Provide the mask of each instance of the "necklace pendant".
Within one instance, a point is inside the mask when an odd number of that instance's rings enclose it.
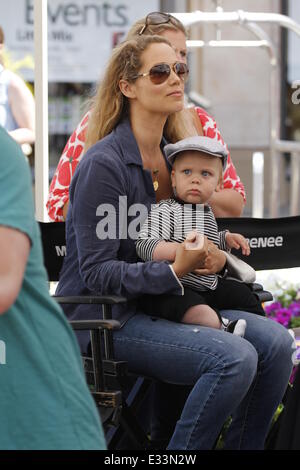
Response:
[[[157,180],[153,182],[154,191],[156,192],[158,190],[159,184]]]
[[[157,178],[159,171],[159,169],[155,169],[152,171],[154,178],[155,176],[155,180],[153,182],[154,191],[156,192],[159,186],[159,184]]]

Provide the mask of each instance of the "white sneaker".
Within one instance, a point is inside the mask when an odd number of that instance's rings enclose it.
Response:
[[[292,354],[291,359],[294,366],[298,365],[300,362],[300,361],[297,357],[298,354],[296,340],[294,331],[292,329],[288,329],[289,334],[290,334],[293,339],[292,346],[291,345],[292,350]]]
[[[222,318],[224,331],[237,335],[237,336],[244,337],[247,324],[245,319],[241,319],[233,321],[229,321],[228,319],[224,318]]]

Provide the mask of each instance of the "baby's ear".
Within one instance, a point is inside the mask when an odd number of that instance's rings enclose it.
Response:
[[[218,192],[222,190],[223,188],[223,173],[221,172],[219,179],[219,180],[215,189],[216,192]]]
[[[172,187],[176,186],[175,185],[175,172],[173,169],[171,172],[171,179]]]

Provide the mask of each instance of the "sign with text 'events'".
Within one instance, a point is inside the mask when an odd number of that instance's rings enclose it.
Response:
[[[48,0],[48,44],[49,82],[94,82],[98,80],[104,69],[113,47],[124,39],[132,24],[137,20],[145,16],[151,11],[159,11],[159,0],[148,0],[144,2],[137,0],[112,0],[108,1],[96,0]],[[1,25],[4,29],[6,47],[15,61],[21,59],[28,55],[34,56],[34,29],[33,25],[34,13],[33,9],[34,5],[34,0],[12,0],[8,2],[0,0],[0,11]],[[22,75],[26,80],[33,81],[34,75],[33,70],[23,68],[21,71]]]

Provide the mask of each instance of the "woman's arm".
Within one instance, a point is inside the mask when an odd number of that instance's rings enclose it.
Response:
[[[160,241],[153,250],[153,260],[158,261],[163,261],[163,260],[172,262],[173,269],[179,278],[191,271],[191,269],[185,271],[183,265],[187,265],[190,261],[185,258],[185,262],[183,257],[187,257],[187,249],[185,243]],[[205,267],[195,269],[194,272],[200,274],[214,274],[222,270],[226,261],[225,255],[211,242],[205,238],[205,243],[203,249],[203,254],[200,258],[200,264]],[[210,248],[208,253],[208,247]]]
[[[78,261],[81,277],[87,288],[102,295],[111,294],[124,296],[128,299],[132,299],[144,294],[167,294],[182,295],[182,286],[175,274],[174,270],[167,262],[159,261],[138,262],[135,252],[135,240],[131,237],[127,217],[119,216],[122,209],[120,205],[120,197],[128,196],[129,201],[132,194],[128,188],[128,169],[120,158],[116,148],[108,148],[107,142],[102,141],[89,149],[86,158],[81,164],[79,169],[74,176],[70,196],[72,216],[72,222],[76,239],[76,249],[78,253]],[[203,265],[203,259],[207,255],[203,250],[189,250],[185,263],[175,264],[180,272],[188,267],[191,271],[196,267]],[[123,254],[126,246],[126,256]],[[125,223],[119,226],[120,221]]]
[[[172,242],[160,241],[156,246],[153,252],[153,260],[157,261],[164,260],[173,262],[175,259],[176,255],[176,251],[180,243],[174,242]]]
[[[23,278],[30,249],[30,242],[28,236],[20,231],[4,226],[0,226],[0,242],[1,252],[0,275],[0,314],[5,313],[13,304],[17,298],[23,282]]]
[[[35,140],[35,105],[33,96],[23,80],[15,74],[12,74],[8,93],[10,106],[11,106],[12,113],[19,127],[15,130],[9,132],[10,135],[21,145],[25,143],[32,144]]]
[[[214,192],[209,202],[210,206],[211,206],[214,213],[215,217],[240,217],[243,211],[244,203],[243,196],[238,192],[234,189],[222,189],[222,190]]]
[[[69,201],[69,188],[71,180],[77,166],[84,154],[83,152],[88,121],[90,112],[87,112],[77,127],[68,140],[62,154],[50,185],[48,198],[46,206],[48,214],[51,220],[56,222],[63,221],[66,219]]]
[[[216,217],[239,217],[242,213],[246,199],[244,186],[237,174],[235,167],[231,159],[230,152],[228,155],[226,168],[223,173],[223,188],[214,194],[210,201],[210,204]],[[203,108],[195,107],[202,126],[204,135],[213,139],[217,139],[219,141],[228,149],[217,126],[216,122]]]
[[[164,241],[159,226],[163,227],[164,236],[170,237],[170,224],[171,216],[170,211],[172,210],[167,203],[161,203],[152,208],[152,209],[141,229],[136,244],[137,253],[139,257],[145,261],[155,260],[156,261],[164,261],[174,262],[177,251],[181,243]],[[209,253],[206,259],[205,265],[203,269],[201,269],[201,274],[214,274],[222,270],[226,261],[226,257],[219,248],[210,241],[208,241],[209,248]]]
[[[226,263],[226,257],[223,251],[218,248],[212,241],[208,241],[208,255],[205,261],[205,264],[203,268],[197,269],[193,272],[200,275],[206,275],[220,273],[224,267]]]
[[[69,204],[69,200],[67,200],[62,209],[63,217],[65,221],[67,217],[67,215]]]
[[[76,239],[76,247],[78,251],[78,260],[81,277],[88,290],[104,295],[110,293],[123,296],[129,299],[135,298],[143,293],[150,294],[172,293],[180,295],[182,291],[182,286],[167,263],[154,261],[144,262],[138,262],[135,253],[135,241],[131,236],[127,217],[120,215],[124,208],[120,202],[120,197],[131,197],[128,187],[128,171],[126,166],[121,160],[117,149],[113,148],[105,143],[100,142],[88,150],[86,158],[81,162],[79,170],[74,176],[70,198],[70,210],[72,210],[72,222]],[[131,253],[131,261],[127,262],[128,253]],[[125,245],[127,254],[122,256]],[[123,222],[119,228],[119,221]]]
[[[168,203],[162,202],[152,208],[141,228],[136,243],[136,250],[139,257],[144,261],[169,261],[173,262],[175,260],[176,250],[179,244],[180,243],[166,241],[166,239],[170,239],[172,230],[170,221],[174,215]]]
[[[183,243],[178,244],[176,251],[175,259],[172,268],[179,279],[190,272],[194,271],[200,266],[205,265],[208,255],[208,249],[209,243],[207,237],[197,234],[197,232],[190,232]]]

